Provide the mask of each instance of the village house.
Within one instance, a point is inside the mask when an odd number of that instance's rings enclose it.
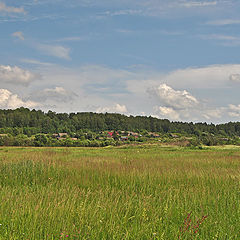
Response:
[[[107,138],[113,138],[114,135],[114,131],[110,132],[107,133]],[[118,134],[120,133],[116,132],[115,131],[116,135],[120,135]]]
[[[128,132],[130,137],[131,136],[138,138],[136,137],[139,137],[139,133],[133,132]]]
[[[125,131],[121,131],[120,134],[121,132],[121,136],[129,136],[129,132]]]
[[[69,135],[66,133],[58,133],[59,137],[67,137]]]
[[[160,136],[160,135],[154,132],[149,132],[150,137],[157,138],[161,137]]]
[[[113,136],[113,132],[108,132],[107,134],[107,138],[112,138]]]
[[[179,136],[175,134],[171,133],[171,135],[170,133],[171,137],[175,138],[179,138]]]
[[[52,134],[52,137],[57,138],[59,140],[63,139],[69,136],[68,135],[67,133],[58,133],[56,134]]]

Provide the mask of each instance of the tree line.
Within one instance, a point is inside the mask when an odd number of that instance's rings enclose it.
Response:
[[[46,134],[50,134],[62,132],[66,132],[70,135],[76,134],[85,130],[89,130],[93,132],[108,131],[140,131],[157,132],[162,134],[171,133],[177,133],[198,136],[209,134],[218,135],[224,137],[233,137],[240,136],[240,122],[231,122],[223,124],[214,124],[186,122],[172,122],[166,119],[160,119],[149,116],[127,116],[115,113],[95,113],[91,112],[65,113],[57,113],[52,111],[44,112],[40,110],[32,110],[22,107],[14,110],[0,110],[0,133],[10,134],[14,136],[21,134],[23,134],[29,137],[41,133]]]

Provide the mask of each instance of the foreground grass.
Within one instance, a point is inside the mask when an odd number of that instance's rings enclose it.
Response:
[[[239,186],[240,174],[240,153],[239,148],[220,148],[197,150],[173,147],[145,146],[138,147],[116,148],[30,148],[0,148],[0,239],[55,239],[183,239],[240,239],[240,190]]]

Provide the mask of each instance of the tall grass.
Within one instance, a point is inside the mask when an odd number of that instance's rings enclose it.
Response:
[[[216,239],[240,239],[240,191],[239,187],[240,169],[240,151],[236,149],[222,149],[190,150],[184,148],[150,146],[144,147],[90,149],[80,148],[0,148],[0,239],[88,239]]]

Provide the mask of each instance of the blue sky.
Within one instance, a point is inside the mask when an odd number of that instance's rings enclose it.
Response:
[[[104,112],[115,112],[131,115],[151,115],[156,117],[179,121],[202,121],[218,123],[229,121],[240,121],[240,102],[239,98],[240,80],[240,28],[240,2],[236,0],[142,0],[104,0],[100,1],[94,0],[20,0],[0,0],[0,84],[0,108],[14,108],[22,106],[46,111],[50,109],[57,112],[79,112],[83,111]]]

